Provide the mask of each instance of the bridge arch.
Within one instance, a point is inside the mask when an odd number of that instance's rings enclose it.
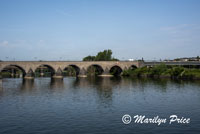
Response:
[[[1,72],[10,72],[11,74],[11,76],[12,74],[14,78],[14,75],[17,75],[15,74],[19,75],[19,78],[21,74],[23,77],[26,75],[26,72],[24,68],[18,65],[14,64],[9,64],[11,65],[7,65],[3,67],[0,71]]]
[[[131,65],[129,68],[129,69],[134,70],[138,68],[136,65]]]
[[[46,64],[42,64],[38,66],[37,66],[35,70],[34,69],[34,73],[37,75],[35,76],[53,76],[54,75],[56,71],[52,66]]]
[[[97,64],[94,64],[90,65],[87,69],[87,75],[101,75],[104,71],[102,66]]]
[[[66,75],[71,76],[78,76],[80,72],[80,69],[77,65],[71,64],[69,65],[63,69],[63,75],[68,76]]]
[[[123,71],[121,67],[117,65],[115,65],[111,67],[109,72],[111,72],[109,73],[115,76],[117,76],[121,75],[122,71]]]

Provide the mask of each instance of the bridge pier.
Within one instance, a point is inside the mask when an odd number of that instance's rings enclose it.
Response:
[[[111,75],[109,70],[106,66],[106,68],[102,74],[100,75],[97,76],[104,77],[113,77],[113,75]]]
[[[26,73],[26,76],[25,74],[24,79],[34,79],[34,71],[33,73],[32,69],[29,69],[28,73]]]
[[[52,77],[52,78],[57,79],[63,79],[62,71],[59,67],[58,70],[56,72]]]
[[[40,77],[43,77],[44,75],[44,71],[42,67],[40,70]]]
[[[82,68],[79,73],[78,77],[87,77],[87,70],[86,72],[85,68]]]
[[[14,69],[11,69],[11,78],[14,78],[15,74]]]

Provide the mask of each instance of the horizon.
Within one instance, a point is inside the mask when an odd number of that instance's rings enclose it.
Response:
[[[15,1],[10,1],[2,0],[0,3],[0,15],[1,19],[0,26],[0,60],[5,61],[36,61],[40,60],[45,61],[80,61],[85,57],[89,55],[95,55],[100,51],[107,49],[111,49],[113,53],[113,56],[121,61],[132,59],[136,60],[144,58],[144,60],[161,60],[188,57],[196,57],[200,55],[200,18],[199,14],[200,10],[200,1],[196,0],[186,1],[188,0],[162,1],[155,0],[147,1],[134,1],[128,0],[124,1],[120,0],[116,1],[113,0],[109,1],[104,0],[100,1],[93,1],[89,0],[81,1],[80,0],[74,1],[70,0],[66,1],[61,0],[57,1],[53,0],[49,1],[46,0],[42,1],[27,1],[23,0]]]

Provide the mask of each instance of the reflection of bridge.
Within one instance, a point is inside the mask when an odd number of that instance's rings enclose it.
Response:
[[[35,73],[36,69],[48,68],[52,73],[52,77],[57,78],[63,78],[62,73],[67,67],[71,67],[75,69],[76,71],[77,76],[83,77],[84,76],[85,77],[87,73],[89,67],[94,66],[100,69],[101,71],[101,76],[108,76],[110,75],[110,71],[114,68],[118,70],[118,71],[120,74],[123,70],[131,68],[139,68],[145,66],[153,66],[159,64],[164,63],[167,65],[177,65],[186,66],[195,65],[200,66],[200,62],[199,61],[195,62],[153,62],[135,61],[2,61],[4,62],[0,62],[0,72],[5,70],[8,69],[16,69],[16,68],[22,71],[24,78],[33,78]]]

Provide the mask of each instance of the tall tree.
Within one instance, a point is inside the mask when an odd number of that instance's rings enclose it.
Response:
[[[112,51],[110,50],[104,50],[103,52],[99,52],[96,57],[95,60],[96,61],[111,61],[112,59]]]
[[[83,57],[83,61],[118,61],[118,59],[112,57],[112,50],[108,49],[109,50],[105,50],[102,52],[97,52],[99,53],[95,56],[88,56],[84,58]]]

